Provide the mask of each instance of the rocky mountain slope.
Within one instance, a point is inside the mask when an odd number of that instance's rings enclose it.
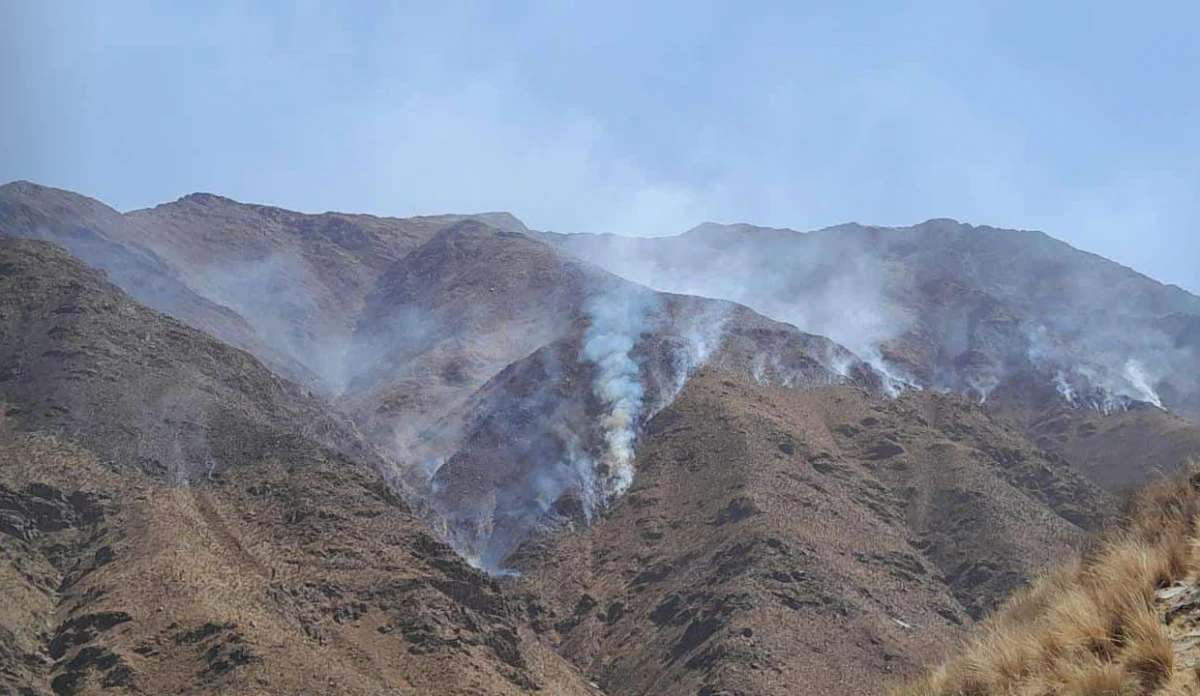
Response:
[[[705,226],[676,239],[634,240],[537,234],[504,213],[396,219],[336,213],[304,214],[201,194],[126,215],[71,193],[20,182],[0,187],[0,444],[11,453],[0,469],[10,584],[30,599],[0,614],[0,672],[14,688],[164,692],[468,693],[673,694],[878,693],[928,660],[1047,564],[1070,552],[1112,506],[1105,491],[1177,466],[1200,447],[1190,413],[1197,299],[1037,235],[935,222],[902,231],[852,226],[816,233]],[[1150,340],[1105,336],[1121,326],[1156,332]],[[1106,287],[1096,296],[1075,291],[1088,283]]]
[[[649,423],[639,449],[637,480],[624,500],[584,532],[527,544],[521,584],[546,602],[553,614],[539,626],[607,692],[625,694],[771,694],[882,693],[889,680],[910,676],[974,620],[1026,582],[1032,573],[1072,550],[1104,503],[1094,487],[1062,462],[1044,454],[961,397],[916,393],[894,401],[850,386],[801,390],[761,385],[743,375],[710,367],[689,382],[678,399]]]
[[[536,689],[567,694],[598,693],[525,627],[526,608],[430,534],[370,464],[375,457],[352,429],[314,397],[265,370],[255,359],[133,302],[95,272],[48,243],[0,237],[0,366],[0,586],[0,691],[23,694],[163,693],[517,694]]]
[[[540,513],[566,493],[591,498],[589,513],[625,485],[633,439],[644,421],[727,334],[778,325],[722,301],[674,299],[646,290],[521,234],[521,223],[498,214],[395,220],[335,214],[307,215],[200,194],[122,216],[89,199],[28,184],[13,184],[0,191],[0,211],[34,208],[74,221],[102,218],[110,235],[166,261],[166,272],[199,296],[230,309],[271,346],[259,357],[277,367],[280,355],[300,364],[314,390],[329,396],[391,462],[394,477],[419,490],[418,505],[433,499],[437,520],[463,551],[495,563],[541,521]],[[796,371],[778,378],[825,382],[875,380],[855,357],[833,343],[791,330],[792,339],[741,351],[747,369]],[[534,374],[520,367],[521,361],[558,351],[563,362],[553,370],[571,386],[543,406],[573,414],[527,422],[515,446],[494,447],[487,457],[474,456],[482,443],[513,442],[521,415],[536,409]],[[431,492],[448,479],[489,482],[479,494],[500,504],[482,507],[477,496],[437,495]],[[76,223],[41,223],[37,234],[52,237]],[[19,216],[1,228],[28,234]],[[143,271],[122,267],[118,258],[113,278]],[[432,478],[445,460],[454,463],[440,481]],[[496,495],[514,484],[524,489],[518,496]],[[157,308],[170,313],[180,308],[165,302]],[[553,480],[549,488],[531,482]],[[529,457],[538,448],[546,457]]]
[[[1200,672],[1197,668],[1197,628],[1200,617],[1200,590],[1197,586],[1197,522],[1200,517],[1200,479],[1194,472],[1147,486],[1130,497],[1119,520],[1079,556],[1055,568],[1032,587],[1016,594],[948,661],[916,681],[893,692],[896,696],[935,696],[1033,694],[1183,696],[1200,692]]]
[[[706,364],[757,383],[786,385],[793,390],[842,383],[880,392],[881,378],[834,343],[766,319],[742,307],[679,296],[667,296],[625,288],[635,296],[623,298],[640,308],[633,314],[640,329],[628,335],[581,330],[508,367],[438,425],[424,454],[432,461],[431,497],[457,546],[494,569],[532,532],[547,526],[581,528],[623,494],[637,474],[633,438],[641,439],[642,426],[673,401],[695,371]],[[591,347],[616,335],[629,342],[629,352],[588,357]],[[620,360],[629,371],[614,373],[606,364]],[[611,400],[609,392],[626,392]]]
[[[815,333],[826,335],[863,354],[877,350],[900,374],[926,387],[967,391],[982,401],[1014,373],[1026,368],[1058,381],[1066,398],[1112,410],[1129,400],[1156,401],[1181,412],[1195,413],[1200,396],[1192,373],[1198,359],[1188,342],[1189,328],[1200,314],[1200,299],[1178,288],[1163,285],[1105,259],[1079,251],[1040,232],[974,227],[949,220],[934,220],[908,228],[879,228],[851,224],[805,233],[740,225],[704,224],[681,236],[634,240],[611,235],[541,235],[546,240],[623,275],[660,289],[729,298]]]
[[[1166,432],[1165,454],[1140,468],[1123,452],[1106,460],[1103,447],[1063,447],[1058,451],[1079,466],[1102,472],[1105,483],[1141,482],[1152,467],[1178,468],[1195,449],[1196,433],[1178,420],[1200,424],[1200,355],[1195,338],[1200,299],[1174,286],[1166,286],[1100,257],[1082,252],[1039,232],[974,227],[949,220],[934,220],[908,228],[882,228],[850,224],[807,233],[742,225],[704,224],[680,236],[636,240],[612,235],[561,235],[540,233],[538,237],[617,273],[661,290],[721,297],[746,304],[768,316],[835,339],[896,378],[897,391],[911,386],[960,392],[1005,412],[1017,405],[1016,422],[1034,426],[1052,411],[1098,412],[1125,423],[1126,438],[1136,427],[1138,442],[1155,443]],[[1138,403],[1166,407],[1148,413]],[[1132,407],[1138,417],[1122,417]],[[1072,418],[1089,421],[1087,412]]]
[[[109,278],[138,301],[185,322],[231,345],[250,351],[278,372],[315,386],[315,374],[280,351],[255,330],[243,317],[228,307],[208,299],[187,284],[167,261],[139,241],[145,237],[125,216],[97,201],[69,192],[25,182],[13,182],[0,187],[0,230],[4,234],[48,240],[67,248],[74,256],[107,273]]]
[[[179,483],[201,480],[263,446],[257,442],[279,432],[297,433],[370,465],[381,461],[346,419],[331,411],[323,400],[268,371],[253,357],[138,304],[105,279],[102,273],[83,265],[52,244],[0,236],[3,270],[0,280],[0,391],[13,404],[8,419],[31,429],[65,435],[84,444],[103,457]]]

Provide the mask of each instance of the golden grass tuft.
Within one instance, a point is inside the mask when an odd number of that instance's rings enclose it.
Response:
[[[980,627],[980,635],[965,646],[957,658],[929,672],[920,681],[893,691],[893,696],[1167,696],[1200,693],[1200,673],[1176,668],[1174,648],[1156,603],[1156,590],[1196,576],[1200,551],[1196,532],[1200,514],[1200,472],[1177,480],[1156,482],[1124,501],[1121,517],[1112,529],[1093,540],[1075,562],[1046,574],[1029,588],[1015,595]]]

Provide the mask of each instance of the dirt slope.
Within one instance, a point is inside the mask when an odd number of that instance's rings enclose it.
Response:
[[[760,385],[733,372],[709,368],[693,379],[675,402],[649,422],[638,455],[638,476],[627,498],[588,530],[527,544],[521,585],[546,600],[547,610],[535,625],[561,642],[559,648],[611,694],[881,694],[890,678],[912,674],[969,623],[1073,547],[1104,504],[1097,490],[1060,461],[1030,446],[1019,434],[958,397],[918,394],[890,401],[847,386],[800,390]]]

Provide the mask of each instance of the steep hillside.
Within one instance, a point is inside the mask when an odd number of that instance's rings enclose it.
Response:
[[[533,532],[583,526],[620,497],[638,472],[633,450],[646,423],[672,402],[696,370],[709,363],[756,383],[782,385],[796,390],[834,384],[857,385],[882,393],[880,377],[835,343],[768,320],[740,306],[681,296],[663,296],[635,288],[633,297],[608,295],[612,305],[636,309],[619,313],[632,331],[598,330],[595,318],[587,327],[513,364],[429,430],[421,444],[422,463],[431,474],[429,495],[448,534],[459,548],[488,568],[505,567],[506,556]],[[613,339],[624,341],[621,349],[605,355],[589,354]],[[614,362],[626,369],[613,371]]]
[[[127,214],[126,218],[139,233],[138,241],[155,250],[200,294],[239,313],[275,346],[317,374],[328,393],[339,394],[354,377],[361,363],[355,359],[353,337],[360,316],[379,276],[400,259],[446,227],[466,219],[455,215],[402,219],[332,213],[314,215],[242,203],[211,194],[192,194],[176,201]],[[496,215],[484,217],[512,227],[523,227],[514,218]]]
[[[1038,694],[1181,696],[1200,692],[1200,652],[1197,639],[1200,614],[1196,533],[1200,510],[1200,479],[1194,475],[1151,485],[1131,499],[1124,518],[1074,562],[1056,569],[1028,590],[1017,594],[980,628],[953,659],[907,687],[897,688],[895,696],[932,696]]]
[[[469,216],[449,215],[402,219],[332,213],[314,215],[243,203],[211,194],[193,194],[153,208],[122,214],[97,201],[73,193],[25,182],[0,185],[0,234],[32,237],[56,242],[87,263],[108,273],[111,279],[139,301],[250,352],[281,373],[326,393],[337,394],[353,376],[356,364],[348,354],[358,316],[379,275],[399,259],[443,229]],[[471,217],[505,230],[523,231],[525,226],[508,214],[489,213]]]
[[[317,379],[307,368],[280,352],[234,311],[189,287],[170,264],[144,244],[143,234],[118,212],[95,200],[69,192],[24,182],[14,182],[0,186],[0,235],[27,237],[52,241],[66,248],[77,258],[107,273],[110,279],[140,302],[179,319],[234,346],[250,351],[277,371],[304,383],[315,384]]]
[[[340,400],[365,431],[381,442],[408,442],[414,435],[463,401],[506,366],[563,337],[583,320],[585,298],[617,280],[542,243],[471,220],[449,226],[387,269],[367,298],[353,337],[353,362],[364,366]]]
[[[1000,391],[1051,390],[1056,401],[1080,409],[1115,415],[1141,402],[1160,405],[1200,425],[1200,353],[1194,340],[1200,315],[1200,298],[1157,282],[1100,257],[1081,252],[1041,233],[968,226],[948,220],[934,220],[910,228],[878,228],[852,224],[806,233],[741,225],[706,224],[678,237],[631,239],[608,235],[539,235],[545,240],[612,271],[657,289],[731,299],[807,331],[829,336],[896,377],[898,384],[959,392],[989,403]],[[1106,478],[1123,481],[1145,480],[1147,469],[1129,470],[1144,459],[1114,458],[1096,468],[1125,471]],[[1140,440],[1151,443],[1158,432],[1177,429],[1166,414],[1142,414]],[[1173,441],[1165,454],[1152,458],[1177,469],[1186,459],[1173,456],[1179,441]],[[1083,454],[1067,448],[1064,455]]]
[[[109,687],[151,693],[598,693],[582,673],[611,695],[670,694],[880,693],[889,677],[911,677],[1042,568],[1073,552],[1112,504],[1093,482],[1118,488],[1200,453],[1200,429],[1185,419],[1193,403],[1200,300],[1038,235],[935,221],[904,230],[848,226],[812,233],[707,225],[673,239],[567,238],[533,232],[506,214],[396,219],[334,213],[309,215],[202,194],[124,215],[76,195],[23,183],[0,187],[0,527],[4,585],[23,598],[0,611],[0,679],[67,694]]]
[[[849,386],[800,390],[763,385],[735,372],[709,366],[690,381],[676,401],[650,421],[640,443],[636,477],[627,497],[587,530],[529,543],[516,556],[525,560],[521,585],[545,600],[548,609],[535,626],[560,641],[560,649],[611,694],[881,694],[889,678],[913,674],[975,618],[1023,585],[1033,573],[1071,552],[1104,504],[1096,489],[1060,461],[1030,446],[1016,433],[959,397],[917,393],[892,401]]]
[[[1170,474],[1200,456],[1200,427],[1177,415],[1143,402],[1132,403],[1127,408],[1108,412],[1063,399],[1055,387],[1016,375],[999,388],[984,407],[990,412],[1013,423],[1034,443],[1061,456],[1098,483],[1111,489],[1142,485],[1147,480]]]
[[[633,445],[643,422],[674,395],[687,377],[728,334],[762,329],[765,343],[747,343],[739,354],[744,367],[764,379],[791,380],[798,386],[856,381],[879,387],[879,379],[854,356],[828,340],[799,334],[777,341],[783,327],[725,302],[663,296],[607,273],[524,235],[522,224],[499,214],[396,220],[334,214],[311,216],[199,193],[153,209],[105,218],[127,243],[150,249],[198,294],[236,310],[271,346],[262,358],[283,354],[302,364],[376,447],[393,462],[396,475],[417,491],[421,510],[448,518],[446,529],[464,551],[498,560],[541,523],[541,513],[565,493],[584,497],[588,516],[628,486]],[[44,201],[61,198],[105,212],[102,205],[60,192],[22,184],[8,187]],[[521,362],[552,354],[562,361],[549,371],[525,371]],[[545,491],[531,483],[564,466],[576,480],[568,486],[558,473]],[[528,421],[527,414],[540,411],[572,414]],[[522,384],[525,374],[553,377],[544,384]],[[502,500],[499,509],[481,502],[480,496]],[[555,451],[550,463],[530,453]],[[517,480],[525,493],[507,496]],[[507,531],[493,539],[496,524]]]
[[[56,245],[0,236],[0,398],[13,403],[9,419],[27,428],[67,435],[115,462],[181,483],[201,479],[262,448],[261,442],[281,433],[294,433],[327,445],[370,465],[380,462],[370,447],[364,444],[348,421],[330,411],[325,401],[268,371],[253,357],[134,302],[104,278],[103,274],[78,262]]]
[[[558,694],[597,694],[578,675],[525,629],[526,606],[505,596],[490,578],[470,568],[420,525],[373,471],[297,438],[281,438],[265,453],[249,457],[200,485],[179,488],[114,468],[80,448],[41,435],[16,433],[0,424],[0,578],[7,600],[0,603],[0,690],[25,694],[131,693],[392,694],[519,694],[537,690]]]
[[[0,238],[0,578],[6,601],[0,603],[0,690],[19,694],[140,693],[246,693],[439,694],[597,693],[525,627],[527,608],[429,534],[370,463],[378,461],[341,417],[329,415],[321,401],[267,371],[253,358],[133,302],[95,272],[46,242]]]

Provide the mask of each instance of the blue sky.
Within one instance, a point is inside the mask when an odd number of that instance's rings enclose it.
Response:
[[[1200,291],[1200,58],[1194,47],[1200,2],[1033,2],[538,2],[466,3],[0,2],[0,95],[0,180],[24,178],[89,194],[122,209],[147,206],[199,190],[309,211],[342,210],[394,215],[503,209],[542,229],[672,235],[706,219],[808,229],[848,221],[901,226],[940,216],[996,226],[1035,228],[1194,291]]]

